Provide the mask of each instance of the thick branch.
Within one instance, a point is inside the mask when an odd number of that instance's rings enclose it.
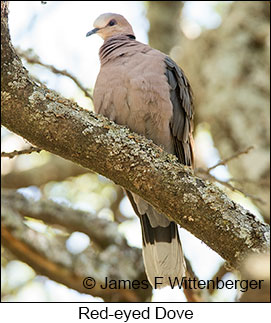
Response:
[[[152,204],[156,209],[174,220],[204,242],[229,262],[232,266],[236,267],[249,251],[259,252],[267,250],[269,243],[269,227],[265,224],[259,222],[254,215],[232,201],[214,185],[194,176],[190,169],[179,164],[175,157],[166,153],[150,141],[130,131],[126,128],[115,124],[102,116],[96,115],[81,108],[76,104],[49,90],[44,86],[38,86],[29,76],[24,68],[11,43],[5,14],[1,20],[2,50],[1,54],[2,104],[2,124],[12,131],[22,136],[34,145],[70,160],[113,180],[114,182],[139,195]]]
[[[1,176],[1,187],[13,189],[16,188],[27,187],[31,185],[41,186],[51,181],[62,181],[70,177],[78,176],[86,173],[90,171],[77,165],[69,161],[59,157],[55,155],[50,155],[49,160],[44,164],[40,166],[34,167],[30,169],[19,171],[14,170],[7,174]]]
[[[118,233],[117,224],[95,216],[87,212],[72,209],[49,200],[41,200],[37,201],[29,200],[16,191],[3,189],[1,193],[1,197],[2,205],[10,208],[24,217],[29,217],[41,220],[48,224],[59,225],[71,231],[79,231],[88,235],[93,242],[97,244],[99,248],[104,249],[112,244],[116,245],[120,248],[127,248],[126,240]]]
[[[1,208],[1,217],[2,225],[1,230],[2,244],[17,257],[28,264],[39,273],[80,292],[103,298],[105,301],[145,301],[151,294],[151,288],[145,289],[143,294],[141,290],[130,290],[120,289],[116,290],[99,288],[104,281],[104,277],[111,279],[128,279],[132,280],[136,279],[141,280],[146,278],[140,250],[133,248],[121,246],[117,248],[112,245],[101,252],[97,253],[89,247],[83,252],[77,255],[73,255],[69,253],[65,246],[65,240],[61,239],[54,235],[47,235],[41,234],[28,227],[24,222],[23,214],[17,212],[17,207],[13,208],[12,201],[9,196],[5,200]],[[83,281],[85,277],[93,277],[97,283],[94,289],[84,288]],[[60,211],[56,208],[54,209],[50,206],[55,213],[51,215],[51,219]],[[59,213],[56,217],[56,224],[59,220]],[[21,199],[17,204],[23,204]],[[23,201],[23,203],[27,205],[27,201]],[[75,210],[75,216],[79,215]]]

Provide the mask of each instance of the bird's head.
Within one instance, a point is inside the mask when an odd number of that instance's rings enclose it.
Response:
[[[134,33],[132,28],[128,21],[121,15],[112,13],[105,13],[101,15],[95,20],[93,25],[95,28],[87,33],[86,36],[91,36],[89,35],[97,34],[102,38],[105,40],[111,37],[119,35],[125,35],[134,36]]]

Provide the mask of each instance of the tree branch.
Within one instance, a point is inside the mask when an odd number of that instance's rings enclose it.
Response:
[[[142,290],[131,289],[133,290],[122,289],[114,290],[109,288],[103,289],[99,286],[104,282],[105,277],[113,279],[147,280],[145,273],[140,250],[120,243],[117,244],[118,248],[114,248],[115,244],[110,245],[97,254],[90,246],[83,252],[77,255],[73,255],[68,252],[65,245],[66,239],[59,239],[57,235],[41,234],[28,227],[24,222],[24,216],[35,216],[35,218],[46,218],[49,223],[57,223],[65,221],[65,216],[60,221],[61,216],[61,212],[68,212],[67,217],[68,222],[67,226],[75,227],[69,220],[74,212],[74,222],[80,226],[79,220],[86,219],[82,211],[80,217],[80,212],[68,209],[47,201],[50,206],[46,207],[45,202],[34,205],[34,212],[27,213],[30,209],[31,203],[26,200],[23,196],[19,197],[16,193],[13,200],[11,194],[4,193],[4,202],[1,207],[1,235],[3,245],[17,257],[31,266],[35,271],[82,293],[89,294],[96,297],[101,297],[106,301],[146,301],[151,295],[151,288]],[[89,228],[94,227],[100,220],[103,224],[105,235],[117,236],[116,230],[112,231],[112,223],[101,219],[96,219]],[[93,277],[96,282],[96,286],[91,289],[84,288],[83,281],[85,277]],[[90,238],[93,239],[93,232],[90,228]],[[24,204],[28,208],[25,210],[20,209]],[[123,240],[119,238],[111,242],[117,242]],[[18,198],[15,207],[12,202]],[[40,207],[45,206],[45,211]],[[39,217],[38,211],[42,212]],[[50,210],[54,213],[49,214]],[[79,215],[79,219],[75,218]],[[89,220],[93,220],[90,216]]]
[[[7,174],[1,176],[1,186],[4,188],[8,188],[12,189],[16,188],[27,187],[33,185],[37,186],[41,186],[51,181],[63,181],[69,177],[73,177],[81,175],[90,171],[88,170],[60,157],[51,154],[50,157],[46,163],[36,167],[31,168],[26,170],[18,171],[13,170]]]
[[[229,157],[226,158],[220,161],[216,164],[206,169],[202,168],[199,168],[195,169],[195,174],[200,176],[202,178],[210,180],[212,182],[217,182],[222,185],[233,191],[235,191],[240,192],[240,193],[254,201],[261,202],[259,203],[265,204],[265,202],[260,198],[251,194],[249,194],[243,191],[243,190],[232,185],[230,182],[234,181],[232,178],[226,181],[219,180],[218,178],[211,174],[211,171],[217,167],[223,165],[225,165],[230,161],[238,157],[243,154],[246,154],[255,147],[251,146],[250,147],[235,153]]]
[[[251,194],[246,193],[245,191],[241,189],[234,186],[230,183],[233,180],[224,181],[219,179],[210,173],[209,169],[197,168],[195,171],[196,175],[200,176],[202,178],[210,180],[212,182],[216,182],[224,186],[233,191],[239,192],[240,193],[254,201],[260,202],[260,203],[264,204],[265,202],[260,198]],[[218,165],[214,166],[217,167]]]
[[[238,152],[237,152],[229,157],[226,158],[220,161],[216,164],[211,167],[210,167],[206,170],[209,172],[215,168],[222,165],[225,165],[230,161],[234,159],[239,157],[239,156],[243,154],[247,154],[250,150],[254,148],[253,146],[250,146],[245,149]]]
[[[12,152],[1,152],[1,157],[15,158],[13,157],[24,154],[31,154],[33,152],[39,152],[42,150],[39,148],[35,147],[32,147],[18,151],[16,150]]]
[[[36,64],[44,67],[48,69],[53,73],[68,77],[69,78],[79,87],[86,97],[88,97],[93,103],[93,98],[91,94],[89,92],[76,77],[67,71],[58,69],[55,66],[41,62],[40,58],[36,55],[29,55],[32,53],[28,50],[29,51],[24,51],[18,48],[17,47],[16,51],[20,57],[24,58],[29,64]]]
[[[175,156],[168,154],[149,140],[131,132],[125,127],[117,125],[104,117],[82,109],[76,104],[62,97],[44,86],[38,86],[29,76],[11,44],[8,27],[6,7],[1,3],[2,18],[1,23],[1,69],[2,89],[1,93],[2,107],[1,115],[3,125],[12,131],[22,136],[34,145],[77,163],[110,179],[116,183],[137,194],[153,205],[159,211],[175,221],[203,241],[225,259],[232,267],[237,267],[249,251],[260,252],[266,251],[269,246],[269,226],[260,222],[255,216],[231,200],[220,190],[215,185],[194,176],[189,168],[179,164]]]
[[[55,225],[59,225],[71,231],[79,231],[87,234],[90,238],[100,249],[104,249],[113,244],[123,249],[128,247],[126,240],[118,233],[116,222],[110,222],[104,219],[98,218],[90,213],[72,209],[68,207],[59,204],[50,200],[41,200],[37,201],[29,200],[18,192],[12,190],[2,189],[1,196],[2,205],[6,206],[18,213],[23,217],[29,217],[43,221],[48,224]]]

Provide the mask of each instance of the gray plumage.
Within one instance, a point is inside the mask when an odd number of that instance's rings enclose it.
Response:
[[[176,155],[181,163],[189,166],[193,166],[193,147],[192,128],[193,108],[191,90],[190,86],[183,72],[172,59],[159,51],[137,41],[134,36],[132,28],[123,16],[109,13],[99,16],[94,24],[95,29],[87,34],[97,33],[105,40],[99,52],[101,67],[94,89],[94,104],[95,112],[102,114],[120,125],[126,125],[133,131],[145,136],[168,152]],[[158,212],[148,203],[134,193],[127,191],[127,195],[133,207],[141,222],[143,239],[143,255],[147,276],[150,282],[154,287],[156,277],[163,277],[163,284],[158,287],[169,285],[168,277],[181,279],[185,273],[185,263],[178,233],[177,225],[162,214]]]

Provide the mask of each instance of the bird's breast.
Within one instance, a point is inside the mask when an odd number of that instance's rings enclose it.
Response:
[[[155,55],[139,52],[140,53],[129,54],[116,57],[115,60],[109,61],[102,66],[95,85],[94,94],[94,102],[95,112],[102,114],[118,124],[127,126],[133,131],[153,140],[156,144],[161,145],[170,152],[172,152],[172,142],[169,124],[172,117],[172,105],[170,100],[169,87],[164,71],[164,65],[163,60]]]

